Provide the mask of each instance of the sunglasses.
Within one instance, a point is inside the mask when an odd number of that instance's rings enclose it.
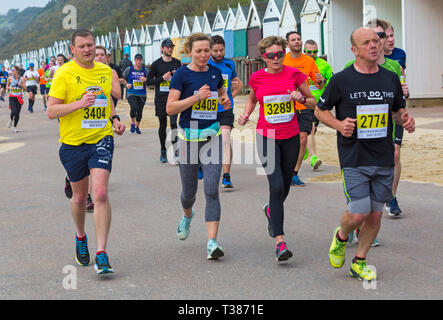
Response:
[[[379,37],[379,38],[383,39],[387,37],[386,33],[384,32],[377,32],[377,34]]]
[[[318,50],[305,50],[303,51],[307,54],[314,54],[318,53]]]
[[[268,59],[277,59],[275,58],[279,59],[284,57],[285,56],[285,52],[283,51],[280,51],[276,52],[272,52],[264,53],[264,57]]]

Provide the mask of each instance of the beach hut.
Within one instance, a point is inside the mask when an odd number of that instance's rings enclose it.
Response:
[[[141,53],[140,44],[140,37],[142,32],[141,29],[133,29],[131,35],[130,54],[130,60],[133,61],[135,60],[135,55]]]
[[[144,46],[144,52],[145,64],[147,65],[151,65],[154,61],[153,56],[154,58],[153,51],[153,39],[155,31],[155,26],[153,25],[148,26],[148,24],[145,28],[146,32]]]
[[[211,35],[212,33],[212,28],[215,20],[216,14],[216,13],[204,11],[204,16],[202,24],[202,32],[206,34]]]
[[[211,36],[218,35],[224,38],[224,31],[226,24],[226,20],[229,10],[222,10],[218,9],[212,27]]]
[[[301,33],[303,41],[310,40],[314,40],[318,45],[319,51],[323,52],[321,36],[321,17],[322,9],[316,0],[306,0],[304,4],[303,8],[301,12]]]
[[[304,5],[304,0],[285,0],[283,8],[281,20],[280,25],[280,36],[285,38],[287,33],[291,31],[296,31],[300,32],[301,26],[300,19],[300,15]]]
[[[247,22],[247,28],[248,50],[248,56],[253,59],[258,58],[259,54],[257,46],[258,42],[263,38],[263,32],[262,25],[264,14],[266,10],[267,4],[266,2],[255,2],[251,0],[251,4],[249,10]]]
[[[177,53],[179,50],[178,46],[180,42],[180,39],[181,33],[179,28],[181,28],[183,23],[181,20],[177,21],[174,19],[171,29],[170,34],[170,38],[171,40],[174,44],[173,57],[177,58],[178,57],[178,53]]]
[[[231,8],[229,7],[227,11],[228,11],[227,15],[225,19],[226,19],[223,36],[225,41],[225,57],[229,58],[233,58],[234,56],[234,30],[233,30],[235,22],[237,12],[238,8]]]
[[[173,23],[171,22],[163,22],[161,30],[161,39],[163,40],[172,38],[171,37],[171,31]]]
[[[161,46],[162,36],[159,25],[155,25],[155,29],[154,34],[152,39],[153,45],[152,43],[153,49],[152,47],[153,55],[153,61],[154,61],[161,57]]]
[[[131,36],[128,30],[126,28],[125,32],[123,44],[123,55],[128,54],[130,58],[131,56]]]
[[[204,16],[195,16],[194,18],[192,27],[191,32],[192,33],[202,32],[202,27]]]
[[[111,51],[114,63],[119,64],[122,58],[122,47],[119,29],[117,27],[115,32],[110,32],[109,35],[109,50]]]
[[[238,7],[236,17],[233,28],[234,48],[234,52],[233,57],[246,57],[248,54],[247,26],[247,16],[249,11],[249,7],[238,4]]]
[[[191,61],[189,56],[183,53],[181,53],[184,43],[185,39],[191,34],[192,26],[194,20],[193,18],[184,16],[183,19],[180,38],[179,43],[176,49],[178,55],[178,59],[180,59],[182,63],[190,63],[190,60]]]
[[[279,31],[281,19],[281,15],[282,13],[285,0],[269,0],[263,19],[263,38],[270,36],[279,36]]]

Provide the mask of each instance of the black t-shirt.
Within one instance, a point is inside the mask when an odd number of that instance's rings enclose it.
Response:
[[[161,57],[152,64],[147,77],[147,85],[155,85],[155,98],[164,101],[167,99],[169,93],[170,81],[164,81],[162,76],[168,72],[171,72],[176,70],[181,67],[181,63],[179,59],[174,58],[169,62],[165,62]]]
[[[337,132],[337,144],[341,168],[348,167],[371,166],[394,166],[394,147],[392,137],[393,126],[392,113],[406,107],[406,103],[398,76],[392,72],[380,67],[378,72],[373,74],[364,74],[357,72],[353,65],[348,68],[334,75],[330,81],[318,103],[318,107],[322,110],[331,110],[334,106],[336,110],[336,119],[341,120],[348,118],[357,119],[356,128],[351,138],[342,137],[341,132]]]
[[[116,65],[111,63],[110,65],[109,65],[111,69],[115,70],[117,72],[118,76],[119,79],[124,78],[123,74],[119,66]]]

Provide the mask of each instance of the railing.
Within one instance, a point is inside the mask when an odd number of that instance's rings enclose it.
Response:
[[[260,59],[235,58],[234,59],[236,70],[237,75],[244,85],[243,88],[242,93],[245,94],[249,92],[249,88],[248,83],[250,78],[252,74],[253,73],[263,68],[265,65],[264,61]]]

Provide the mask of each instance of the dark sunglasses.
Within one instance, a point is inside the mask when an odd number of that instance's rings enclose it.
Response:
[[[279,52],[274,52],[264,53],[264,57],[268,59],[275,59],[275,58],[279,59],[284,57],[285,56],[285,52],[283,51],[277,51]]]
[[[386,33],[384,32],[377,32],[377,34],[379,37],[379,38],[383,39],[387,37]]]
[[[307,54],[314,54],[318,53],[318,50],[305,50],[303,51]]]

